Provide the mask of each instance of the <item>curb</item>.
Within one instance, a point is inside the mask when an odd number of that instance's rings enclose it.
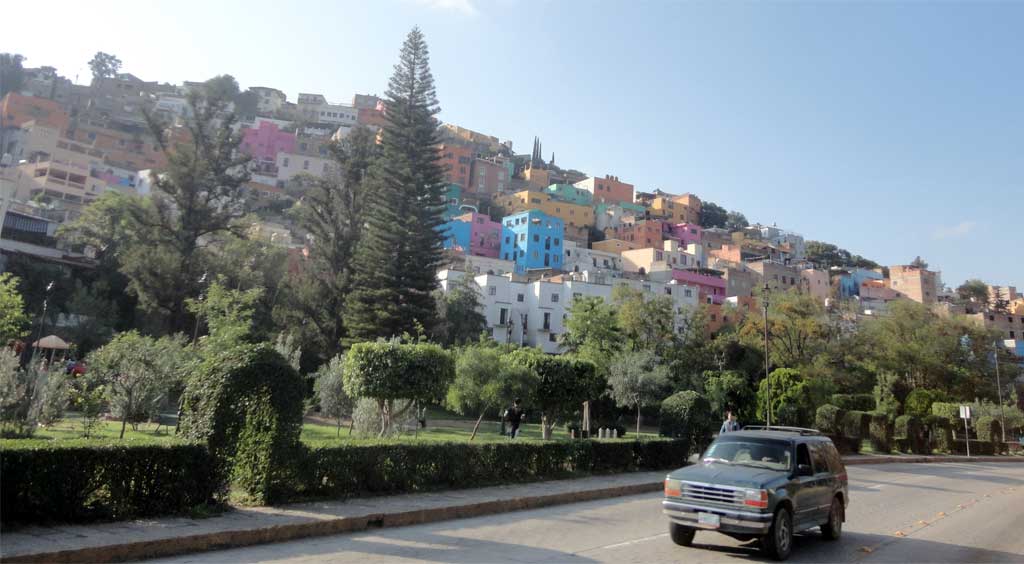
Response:
[[[396,527],[475,517],[500,513],[661,491],[664,482],[659,481],[630,485],[525,497],[393,513],[378,513],[245,530],[238,530],[51,552],[34,553],[0,558],[0,562],[23,563],[50,562],[122,562],[289,541],[304,538],[362,531],[371,528]]]
[[[970,457],[962,456],[887,456],[883,455],[861,458],[849,459],[843,458],[843,463],[848,466],[853,465],[888,464],[895,463],[953,463],[958,462],[962,463],[993,462],[1024,462],[1024,457],[1004,456],[974,456]]]

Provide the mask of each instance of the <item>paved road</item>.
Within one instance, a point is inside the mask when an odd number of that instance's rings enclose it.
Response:
[[[716,533],[698,532],[693,548],[676,547],[668,538],[666,520],[660,513],[660,494],[643,495],[418,526],[327,537],[179,557],[166,562],[349,562],[363,564],[386,562],[736,562],[765,560],[749,543],[742,543]],[[824,542],[816,531],[798,535],[791,562],[1024,562],[1024,464],[953,464],[897,464],[849,467],[851,503],[842,539],[837,543]]]

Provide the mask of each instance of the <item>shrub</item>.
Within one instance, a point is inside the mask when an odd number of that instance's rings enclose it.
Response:
[[[912,415],[919,418],[922,418],[932,413],[931,408],[932,404],[936,401],[936,394],[930,390],[919,388],[911,391],[906,398],[904,409],[905,414]]]
[[[924,418],[923,422],[926,432],[929,437],[930,446],[933,450],[941,452],[952,452],[953,444],[951,426],[949,420],[944,417],[936,415],[930,415]]]
[[[846,411],[872,411],[875,407],[875,402],[873,394],[833,394],[831,397],[831,404],[836,406]]]
[[[843,410],[836,406],[827,404],[817,408],[815,419],[815,427],[824,433],[831,435],[842,435],[842,420],[845,414]]]
[[[0,446],[0,520],[5,526],[11,523],[36,523],[48,521],[77,521],[100,518],[117,519],[178,513],[212,502],[221,482],[214,459],[204,446],[187,444],[155,445],[127,445],[123,443],[99,446],[71,441],[8,441]]]
[[[661,405],[659,433],[663,436],[686,439],[697,450],[702,450],[710,441],[713,421],[709,402],[701,395],[694,391],[683,391],[672,395],[664,400]]]
[[[220,465],[220,471],[245,491],[256,503],[273,502],[283,494],[291,473],[295,470],[296,456],[303,415],[305,383],[301,377],[277,351],[267,344],[238,346],[204,361],[190,380],[185,393],[181,434],[191,440],[205,442]]]
[[[869,431],[870,416],[867,412],[855,410],[845,412],[842,418],[841,424],[843,436],[852,439],[859,439],[867,438]]]
[[[962,423],[959,416],[959,404],[955,403],[937,402],[933,402],[931,406],[931,414],[945,418],[950,424],[952,426]]]
[[[712,408],[712,412],[716,415],[724,417],[725,411],[731,411],[736,414],[738,421],[743,422],[753,421],[756,416],[756,394],[755,390],[744,373],[730,370],[721,372],[709,371],[704,372],[704,389]]]
[[[929,446],[924,440],[922,424],[920,420],[916,417],[911,415],[902,415],[895,419],[893,435],[899,450],[903,452],[911,452],[921,454],[927,454],[930,450]]]
[[[890,452],[892,447],[892,427],[888,413],[875,411],[870,413],[869,438],[871,443],[872,449],[878,452]]]
[[[589,361],[574,359],[569,357],[546,355],[535,349],[520,349],[511,353],[506,357],[511,366],[525,367],[531,370],[537,375],[538,381],[530,402],[541,410],[544,437],[549,438],[552,429],[558,421],[566,419],[578,410],[582,402],[597,399],[605,391],[606,381],[596,373],[596,365]]]
[[[797,370],[785,368],[773,370],[769,378],[763,379],[758,386],[757,397],[757,417],[761,420],[767,420],[763,409],[769,395],[771,403],[771,422],[775,425],[787,425],[803,427],[808,427],[813,424],[814,410],[808,385]],[[769,383],[771,387],[770,394],[768,389]]]
[[[978,440],[985,441],[997,446],[996,451],[1000,453],[1003,449],[1001,428],[999,420],[990,416],[983,416],[979,418],[975,424],[975,428]]]
[[[690,444],[684,440],[652,440],[648,441],[573,441],[539,442],[516,441],[479,444],[455,443],[378,443],[313,448],[307,451],[303,474],[296,493],[305,497],[341,498],[360,495],[392,494],[564,478],[597,473],[671,469],[685,465],[690,453]]]

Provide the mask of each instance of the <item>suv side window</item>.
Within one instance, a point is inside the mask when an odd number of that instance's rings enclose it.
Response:
[[[825,451],[822,444],[818,443],[810,443],[809,446],[815,474],[824,473],[829,473],[830,471],[829,465]]]
[[[804,464],[810,466],[811,464],[811,459],[808,450],[808,446],[805,442],[797,445],[797,464],[799,465]]]
[[[821,445],[824,450],[830,470],[834,474],[839,474],[843,472],[843,467],[841,458],[835,446],[830,442],[822,442]]]

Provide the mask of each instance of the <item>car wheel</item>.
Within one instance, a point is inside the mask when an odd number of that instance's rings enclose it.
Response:
[[[834,497],[830,509],[828,522],[821,526],[821,531],[825,539],[833,541],[841,539],[842,525],[844,517],[844,511],[842,503],[838,497]]]
[[[776,511],[772,524],[766,536],[762,538],[762,547],[766,553],[775,559],[781,561],[787,559],[792,549],[793,537],[792,516],[790,511],[787,507],[782,507]]]
[[[674,523],[670,522],[669,527],[670,537],[675,544],[682,546],[691,546],[695,535],[695,529]]]

